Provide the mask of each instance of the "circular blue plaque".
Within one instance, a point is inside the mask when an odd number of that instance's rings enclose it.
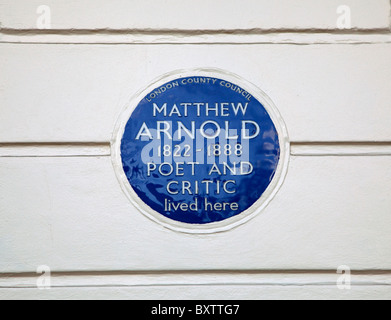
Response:
[[[289,143],[286,128],[279,114],[271,101],[261,90],[236,76],[220,70],[201,70],[179,71],[166,75],[141,92],[133,99],[119,120],[113,143],[113,154],[114,164],[122,186],[136,207],[149,217],[172,229],[181,231],[201,233],[223,231],[247,221],[265,207],[277,191],[282,182],[286,172],[289,152]]]

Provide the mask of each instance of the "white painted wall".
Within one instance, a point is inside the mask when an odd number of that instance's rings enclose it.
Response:
[[[390,4],[388,0],[246,1],[80,1],[44,0],[51,10],[51,30],[37,30],[37,7],[44,2],[32,0],[0,0],[0,299],[28,298],[225,298],[324,298],[391,299],[391,101],[391,59]],[[125,104],[134,93],[157,77],[173,69],[211,67],[229,70],[254,83],[271,97],[279,109],[287,125],[292,145],[292,155],[286,180],[279,193],[263,213],[244,225],[228,232],[211,235],[191,235],[170,231],[147,219],[130,204],[117,182],[110,160],[110,141],[116,120]],[[36,290],[36,268],[41,265],[49,265],[53,273],[52,290],[42,291]],[[336,285],[339,275],[335,272],[340,265],[349,265],[353,273],[351,290],[339,290]],[[351,29],[339,30],[337,7],[348,4],[351,12]]]
[[[227,30],[270,29],[325,29],[333,30],[336,26],[336,9],[342,5],[349,6],[353,12],[352,27],[359,29],[385,29],[389,27],[389,0],[383,0],[326,0],[278,0],[274,1],[260,0],[217,0],[213,1],[203,0],[194,1],[190,0],[114,0],[110,1],[102,0],[82,0],[77,2],[61,0],[17,0],[2,0],[0,18],[4,28],[19,29],[29,29],[36,28],[36,17],[30,13],[35,13],[38,6],[47,5],[52,9],[52,28],[65,30],[72,29],[81,29],[88,30],[93,29],[124,30],[128,29],[149,30]]]

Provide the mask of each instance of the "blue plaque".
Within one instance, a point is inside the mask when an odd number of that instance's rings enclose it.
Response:
[[[282,119],[270,99],[258,88],[234,75],[218,70],[191,70],[175,72],[161,78],[136,96],[121,116],[115,135],[113,147],[114,164],[123,188],[137,208],[149,217],[168,227],[179,231],[205,233],[226,230],[248,220],[265,207],[277,191],[282,182],[286,172],[289,153],[289,145],[288,136]]]

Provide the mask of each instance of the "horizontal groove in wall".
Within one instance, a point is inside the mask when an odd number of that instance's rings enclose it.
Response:
[[[113,29],[107,28],[83,29],[79,28],[67,29],[26,29],[4,28],[0,28],[0,34],[12,35],[35,34],[39,34],[44,35],[48,34],[79,35],[90,35],[94,34],[111,35],[121,34],[126,35],[132,34],[153,35],[220,35],[224,34],[235,35],[256,35],[282,33],[309,34],[358,34],[358,35],[379,33],[377,34],[390,34],[391,30],[388,28],[355,28],[347,29],[325,28],[265,28],[229,29],[169,29],[165,28],[157,29]]]
[[[66,157],[111,156],[110,142],[97,142],[74,143],[70,142],[68,143],[0,143],[0,157]],[[391,142],[291,142],[291,154],[294,156],[391,156]]]
[[[124,287],[169,286],[247,286],[327,286],[336,285],[337,281],[341,275],[336,273],[336,271],[268,271],[264,272],[260,271],[233,271],[185,272],[176,271],[178,272],[126,272],[122,273],[118,272],[70,273],[53,273],[51,280],[52,287]],[[378,272],[375,271],[371,273],[359,272],[352,272],[351,277],[351,282],[353,286],[391,286],[391,273],[388,271]],[[22,275],[0,275],[0,288],[35,288],[37,280],[42,274],[26,274]]]
[[[250,32],[246,33],[230,32],[212,33],[204,32],[186,32],[182,33],[178,32],[171,33],[159,32],[80,32],[76,31],[58,32],[19,32],[15,33],[2,31],[0,34],[0,43],[49,44],[128,44],[294,44],[298,45],[313,44],[368,44],[391,43],[391,32],[366,32],[348,33],[338,32],[334,33],[316,32],[270,32],[254,33]]]
[[[161,270],[103,270],[67,271],[54,271],[50,274],[53,276],[73,276],[77,277],[92,276],[118,276],[131,275],[135,276],[152,275],[210,275],[239,274],[262,274],[266,275],[273,274],[284,274],[288,275],[292,274],[296,275],[305,274],[335,274],[337,270],[331,269],[218,269],[184,270],[180,269],[178,270],[174,269],[170,270],[163,269]],[[386,275],[391,276],[391,269],[360,269],[358,270],[352,270],[351,273],[357,275]],[[0,272],[0,278],[36,277],[38,273],[32,272],[17,272],[13,273],[7,272]]]
[[[90,143],[85,143],[4,143],[0,144],[0,157],[66,157],[101,156],[110,156],[110,143]]]
[[[391,156],[391,142],[293,142],[291,145],[291,154],[295,156]]]

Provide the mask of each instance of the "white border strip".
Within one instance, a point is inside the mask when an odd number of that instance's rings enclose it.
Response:
[[[365,34],[311,33],[275,33],[253,34],[228,34],[224,33],[220,34],[157,34],[139,34],[135,33],[105,34],[72,34],[71,32],[67,34],[4,34],[0,33],[0,43],[41,44],[114,44],[129,44],[133,45],[138,44],[285,44],[298,45],[321,44],[374,44],[391,43],[391,34]]]
[[[118,275],[52,275],[51,280],[51,287],[140,287],[163,286],[272,286],[336,286],[338,278],[342,275],[335,273],[238,273],[231,273],[227,272],[221,273],[212,273],[179,274],[181,273],[163,274],[140,274]],[[368,286],[372,285],[385,286],[391,286],[391,274],[357,275],[351,274],[351,284],[354,286]],[[6,277],[0,278],[0,288],[36,288],[37,281],[40,275],[27,277]]]

